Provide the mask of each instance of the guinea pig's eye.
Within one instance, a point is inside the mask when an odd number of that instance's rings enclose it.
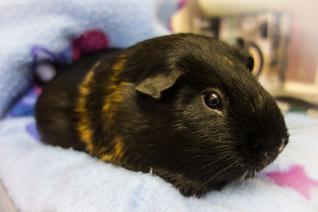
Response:
[[[221,97],[215,92],[207,92],[203,94],[203,99],[206,106],[212,109],[215,109],[220,110],[222,106],[222,104]]]
[[[246,64],[247,67],[250,72],[252,72],[254,68],[254,61],[253,57],[249,56],[251,57],[248,57]]]

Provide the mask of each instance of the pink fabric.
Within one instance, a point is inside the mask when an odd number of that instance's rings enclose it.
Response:
[[[178,9],[180,9],[184,7],[186,5],[187,1],[188,0],[179,0],[178,5]]]
[[[77,60],[82,56],[108,47],[109,46],[109,42],[107,37],[102,31],[95,29],[93,29],[85,32],[77,38],[73,40],[72,44],[73,60]]]
[[[278,185],[284,187],[289,187],[291,188],[300,194],[309,201],[311,198],[311,191],[314,187],[318,187],[318,180],[311,179],[307,174],[303,166],[297,165],[293,165],[286,171],[281,172],[275,171],[267,173],[266,172],[266,176],[270,178],[272,180]]]

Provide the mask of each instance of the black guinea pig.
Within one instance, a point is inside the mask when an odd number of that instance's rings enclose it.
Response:
[[[89,56],[65,67],[57,77],[47,84],[36,105],[36,114],[37,126],[44,143],[88,152],[89,154],[102,160],[134,171],[151,172],[161,177],[175,186],[185,196],[195,195],[199,197],[214,189],[218,190],[234,180],[252,176],[274,160],[288,143],[288,134],[282,113],[271,96],[250,73],[252,62],[245,54],[223,42],[203,36],[188,34],[177,34],[147,40],[126,49],[112,49]]]

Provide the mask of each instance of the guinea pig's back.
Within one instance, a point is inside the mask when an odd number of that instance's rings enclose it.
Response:
[[[89,70],[93,67],[96,62],[109,56],[118,50],[113,49],[96,53],[97,54],[90,55],[78,61],[66,66],[59,68],[58,75],[43,88],[43,91],[38,100],[36,105],[35,112],[37,126],[42,142],[49,144],[59,146],[66,148],[71,148],[78,150],[85,150],[85,145],[79,139],[76,132],[76,118],[74,108],[77,102],[78,93],[80,84],[83,80]]]

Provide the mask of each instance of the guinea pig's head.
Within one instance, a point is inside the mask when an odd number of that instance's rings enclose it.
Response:
[[[288,142],[288,134],[282,113],[271,96],[260,84],[251,73],[252,60],[238,50],[220,41],[202,36],[187,34],[181,34],[161,37],[146,41],[127,50],[127,73],[131,80],[135,82],[139,112],[141,134],[138,138],[143,145],[149,147],[143,156],[137,156],[144,159],[144,164],[163,170],[171,170],[201,182],[212,188],[219,188],[236,179],[252,175],[273,161],[284,148]]]

